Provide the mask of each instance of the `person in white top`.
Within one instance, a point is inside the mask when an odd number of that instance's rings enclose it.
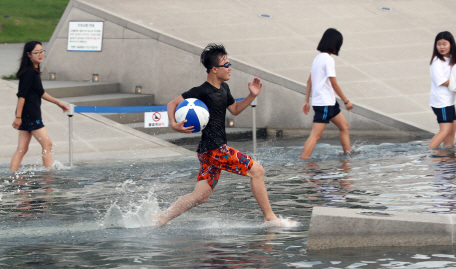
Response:
[[[317,48],[320,53],[316,57],[313,62],[311,73],[308,78],[303,112],[308,115],[310,108],[309,100],[311,91],[313,90],[312,101],[312,106],[315,112],[311,134],[305,143],[301,159],[306,159],[310,157],[327,124],[331,121],[339,128],[340,138],[344,153],[350,153],[350,148],[349,125],[340,110],[338,102],[336,100],[334,91],[344,103],[347,110],[353,109],[353,105],[344,94],[337,82],[336,76],[334,59],[330,56],[331,54],[338,55],[343,42],[343,37],[341,33],[335,29],[329,28],[324,33]]]
[[[456,64],[456,54],[455,41],[453,36],[450,32],[446,31],[438,34],[435,39],[432,58],[430,64],[431,86],[430,103],[439,124],[439,132],[430,140],[429,148],[438,148],[443,141],[444,147],[450,147],[454,146],[454,139],[456,131],[455,95],[456,94],[448,89],[450,78],[451,68]]]

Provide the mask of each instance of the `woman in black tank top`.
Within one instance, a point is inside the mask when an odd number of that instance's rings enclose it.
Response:
[[[10,171],[17,171],[27,150],[32,136],[42,145],[42,155],[43,163],[46,168],[52,168],[53,164],[52,153],[52,143],[47,133],[41,118],[41,98],[46,100],[59,106],[64,112],[68,111],[67,105],[47,94],[44,90],[41,82],[40,71],[40,64],[44,58],[44,51],[40,42],[36,41],[32,41],[25,44],[22,56],[20,67],[16,75],[19,80],[18,101],[14,120],[12,126],[19,131],[18,147],[11,160]]]

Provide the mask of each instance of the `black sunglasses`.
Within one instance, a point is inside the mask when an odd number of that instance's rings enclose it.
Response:
[[[214,66],[215,67],[220,67],[229,68],[231,65],[231,63],[229,62],[225,63],[224,65]]]

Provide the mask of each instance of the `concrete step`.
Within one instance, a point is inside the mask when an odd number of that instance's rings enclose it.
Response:
[[[148,134],[156,136],[158,138],[171,142],[186,143],[184,142],[193,143],[198,143],[201,137],[201,133],[195,133],[187,134],[174,131],[171,127],[151,128],[144,128],[144,122],[137,122],[135,123],[123,124],[126,126]],[[252,128],[226,128],[227,140],[241,139],[252,138]],[[257,138],[263,138],[267,136],[266,128],[257,128]]]
[[[176,143],[190,143],[197,144],[201,137],[201,132],[197,133],[193,133],[189,134],[177,132],[169,128],[156,128],[154,129],[162,129],[165,131],[170,130],[166,133],[162,133],[154,134],[157,138],[171,142]],[[243,139],[252,138],[252,128],[226,128],[226,133],[228,141],[229,140]],[[142,128],[134,128],[144,132],[154,128]],[[260,132],[261,135],[265,132]],[[257,133],[257,137],[259,137],[258,132]]]
[[[94,95],[120,93],[119,83],[88,82],[70,81],[42,81],[43,86],[47,93],[56,98],[74,97]],[[13,83],[18,84],[18,80],[14,80]]]
[[[149,106],[154,105],[154,95],[120,93],[119,83],[88,82],[68,81],[42,81],[44,89],[52,96],[66,102],[81,106]],[[116,122],[123,124],[140,122],[144,123],[144,113],[109,113],[101,115]],[[12,82],[18,84],[18,81]]]
[[[166,135],[175,132],[171,127],[165,127],[149,128],[145,128],[144,125],[144,114],[142,114],[142,120],[137,122],[124,124],[124,126],[126,126],[151,135]]]
[[[154,104],[154,95],[137,94],[133,94],[117,93],[115,94],[92,95],[88,96],[72,97],[62,98],[60,99],[66,102],[81,106],[150,106]]]
[[[107,83],[85,82],[63,81],[43,81],[43,86],[50,95],[57,98],[70,97],[76,97],[93,95],[110,94],[119,93],[120,89],[119,86],[121,85],[118,83]]]
[[[140,122],[144,125],[144,113],[109,113],[105,114],[100,114],[103,116],[109,119],[117,122],[123,124],[135,123]]]

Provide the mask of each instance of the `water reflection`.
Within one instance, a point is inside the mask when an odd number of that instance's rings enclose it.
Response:
[[[16,206],[11,206],[8,211],[13,215],[17,217],[33,217],[37,214],[50,214],[47,211],[47,203],[49,203],[52,198],[52,194],[53,190],[50,184],[54,180],[53,171],[46,171],[40,177],[36,178],[30,175],[20,174],[15,175],[11,185],[4,190],[12,192],[13,194],[13,202],[9,204],[16,204]]]
[[[440,172],[436,175],[434,175],[434,178],[445,179],[452,179],[456,177],[456,160],[455,151],[447,149],[434,149],[432,154],[428,156],[431,157],[434,164],[435,170]]]
[[[455,151],[448,149],[434,149],[433,154],[430,155],[433,163],[432,166],[437,173],[432,176],[432,185],[436,190],[437,194],[435,198],[438,203],[434,204],[435,209],[430,209],[426,211],[437,213],[456,213],[456,187],[454,181],[453,181],[456,176],[456,162]]]
[[[334,167],[320,168],[317,162],[309,162],[304,168],[304,173],[305,177],[302,181],[309,183],[320,196],[331,201],[327,204],[340,203],[346,199],[345,195],[352,191],[353,180],[349,180],[351,177],[350,173],[351,165],[351,160],[347,159],[339,159],[339,164]]]
[[[266,231],[264,240],[236,245],[229,244],[225,245],[222,245],[218,243],[210,243],[203,246],[203,249],[206,249],[207,253],[205,259],[196,265],[196,267],[203,267],[234,268],[244,268],[248,267],[253,268],[270,268],[274,266],[274,262],[269,259],[270,255],[269,252],[274,251],[275,244],[273,242],[276,237],[275,233],[271,231]]]
[[[429,151],[426,143],[383,144],[377,145],[364,143],[353,157],[338,154],[337,148],[330,145],[321,146],[317,155],[321,157],[306,161],[297,161],[302,149],[302,139],[280,145],[280,141],[259,149],[258,160],[263,161],[267,176],[267,186],[273,208],[283,215],[302,223],[302,227],[290,229],[271,229],[263,227],[256,205],[244,177],[225,175],[210,202],[184,215],[163,229],[138,228],[134,229],[105,229],[100,225],[108,209],[115,201],[125,211],[134,211],[151,195],[163,209],[178,196],[194,188],[194,179],[199,167],[195,159],[161,163],[116,163],[100,165],[83,165],[66,170],[45,172],[30,170],[12,179],[9,172],[0,171],[0,254],[0,267],[74,268],[79,267],[106,268],[303,268],[408,268],[421,268],[437,264],[442,268],[454,266],[456,261],[451,247],[395,249],[356,249],[345,252],[307,253],[305,249],[311,210],[313,206],[357,207],[416,212],[456,213],[456,189],[454,184],[456,161],[454,149]],[[242,145],[232,145],[246,152],[252,147],[249,141]]]

